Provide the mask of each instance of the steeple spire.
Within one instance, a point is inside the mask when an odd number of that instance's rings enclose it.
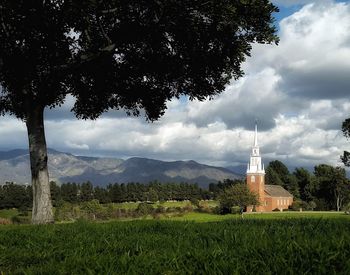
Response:
[[[250,161],[248,164],[247,169],[247,173],[254,173],[265,174],[264,163],[263,165],[260,153],[260,149],[258,143],[258,137],[257,120],[255,120],[255,127],[254,140],[254,144],[252,148],[252,152],[250,157]]]
[[[254,143],[254,147],[257,147],[258,145],[258,141],[257,134],[258,136],[257,123],[257,118],[255,121],[255,134]]]

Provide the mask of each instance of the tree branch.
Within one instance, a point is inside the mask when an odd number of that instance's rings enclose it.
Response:
[[[84,54],[79,57],[77,61],[73,62],[73,63],[56,66],[54,68],[55,71],[67,71],[78,68],[83,65],[87,63],[97,59],[101,57],[102,55],[114,52],[116,48],[116,44],[113,43],[103,48],[99,49],[99,52],[92,54]]]

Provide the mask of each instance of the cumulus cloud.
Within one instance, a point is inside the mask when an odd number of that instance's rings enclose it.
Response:
[[[283,6],[288,7],[298,5],[302,5],[312,3],[316,3],[318,4],[330,2],[330,0],[272,0],[273,3],[279,6]]]
[[[230,127],[238,126],[249,127],[256,117],[260,119],[264,130],[271,129],[275,126],[274,120],[278,114],[296,115],[309,109],[318,100],[331,100],[330,104],[344,110],[335,100],[342,100],[347,98],[350,93],[350,63],[344,61],[350,58],[350,5],[343,3],[336,3],[329,1],[325,1],[320,4],[311,4],[304,7],[297,12],[280,22],[280,45],[255,45],[252,56],[244,66],[247,75],[239,81],[228,86],[225,92],[213,102],[198,103],[190,104],[189,111],[189,119],[198,125],[220,119]],[[338,109],[336,118],[333,111],[329,110],[323,118],[327,116],[333,123],[323,121],[324,127],[333,127],[340,122],[334,122],[334,118],[344,119],[344,112],[340,113]]]

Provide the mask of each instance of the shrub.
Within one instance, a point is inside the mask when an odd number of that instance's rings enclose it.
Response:
[[[165,206],[164,208],[162,205],[158,205],[158,206],[155,210],[156,213],[162,214],[166,212]]]
[[[153,213],[154,209],[152,205],[147,203],[140,203],[137,208],[136,211],[139,215],[144,216],[149,215]]]
[[[11,217],[11,222],[14,224],[29,224],[30,222],[30,221],[29,217],[17,215],[18,216],[15,216]]]
[[[293,202],[291,206],[289,206],[289,208],[290,210],[295,211],[300,211],[300,209],[305,210],[307,210],[309,206],[308,203],[301,200],[297,200],[293,201]]]
[[[78,217],[76,217],[74,216],[73,211],[73,206],[72,204],[68,202],[64,202],[62,205],[55,208],[54,217],[55,215],[55,220],[59,221],[74,220]]]
[[[190,201],[192,205],[198,208],[200,207],[200,201],[196,198],[191,198]]]
[[[313,211],[317,206],[316,202],[312,201],[311,201],[308,203],[307,210],[309,210]]]
[[[95,220],[98,219],[107,219],[108,217],[108,213],[107,208],[103,207],[99,202],[98,200],[94,199],[95,200],[87,201],[82,203],[80,209],[85,212],[83,216],[85,216],[89,219]],[[81,216],[83,215],[79,215],[77,216]]]
[[[11,220],[3,218],[0,218],[0,225],[5,225],[12,224]]]
[[[235,207],[231,207],[231,213],[234,214],[240,214],[240,211],[241,207],[237,206],[233,206]]]
[[[189,203],[190,204],[186,204],[183,208],[182,210],[185,212],[192,212],[193,210],[193,208],[191,204]]]

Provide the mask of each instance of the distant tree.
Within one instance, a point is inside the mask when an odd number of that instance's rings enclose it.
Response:
[[[97,186],[95,188],[94,186],[93,195],[94,199],[98,200],[101,204],[108,203],[111,201],[109,195],[108,190],[104,188]]]
[[[24,121],[28,132],[33,191],[33,200],[32,223],[53,223],[53,216],[47,165],[47,151],[44,130],[44,109],[62,105],[69,93],[77,99],[73,110],[78,118],[95,119],[109,109],[125,109],[128,114],[139,115],[142,108],[147,119],[153,121],[163,115],[166,108],[166,102],[172,98],[187,95],[191,99],[202,100],[222,92],[225,86],[232,78],[236,79],[243,75],[240,64],[250,55],[252,43],[270,43],[277,42],[276,31],[272,14],[278,10],[269,0],[245,0],[229,1],[221,0],[197,1],[173,1],[165,0],[153,1],[127,0],[55,1],[2,0],[0,10],[0,81],[2,88],[0,94],[0,114],[9,113]]]
[[[124,201],[123,199],[125,195],[125,193],[123,189],[122,191],[122,187],[124,187],[124,185],[121,186],[117,183],[113,184],[109,184],[107,187],[108,196],[110,201],[116,203],[122,202]]]
[[[275,160],[270,162],[266,170],[266,174],[265,179],[266,184],[278,185],[282,186],[292,194],[295,198],[299,198],[300,196],[299,188],[297,179],[294,175],[290,173],[286,165],[282,162],[278,160]]]
[[[282,180],[276,171],[269,165],[268,166],[266,169],[265,182],[265,183],[271,185],[278,185],[283,186],[283,182]]]
[[[350,118],[348,118],[343,122],[342,127],[342,131],[344,136],[348,139],[350,139]],[[350,152],[346,151],[345,150],[342,157],[341,155],[341,159],[345,166],[350,166]]]
[[[299,188],[300,196],[301,200],[306,201],[312,201],[313,199],[314,188],[313,185],[313,175],[307,170],[303,168],[296,168],[293,174],[296,178]]]
[[[72,203],[77,203],[78,201],[78,187],[76,183],[65,183],[61,185],[61,194],[62,200]]]
[[[315,166],[315,176],[318,182],[317,196],[322,199],[326,202],[329,203],[330,207],[334,208],[339,212],[346,201],[347,198],[349,198],[350,190],[350,185],[349,181],[346,177],[345,169],[340,167],[335,167],[324,164],[320,164],[322,165]]]
[[[254,193],[249,190],[246,184],[236,184],[224,189],[218,199],[219,201],[219,206],[223,213],[231,212],[230,211],[233,206],[238,206],[241,208],[245,208],[252,205],[255,206],[259,205],[259,200],[257,194]]]
[[[28,187],[24,185],[20,185],[9,182],[2,186],[0,186],[1,187],[0,198],[0,208],[4,209],[15,208],[20,208],[22,209],[30,207],[32,202],[31,199],[31,193]]]
[[[283,185],[283,187],[291,193],[294,197],[295,198],[300,198],[300,193],[299,188],[298,181],[295,175],[291,174],[289,174],[285,179],[285,181]]]
[[[94,199],[93,192],[93,187],[92,183],[88,181],[89,182],[82,183],[79,188],[80,188],[79,197],[80,201],[90,201]]]
[[[274,160],[269,163],[268,168],[272,168],[273,170],[277,175],[282,182],[284,182],[287,177],[290,173],[286,165],[282,162],[278,160]],[[277,184],[279,183],[274,183]]]
[[[213,193],[214,198],[216,198],[220,195],[223,190],[234,185],[240,184],[244,184],[245,182],[244,180],[238,179],[230,180],[232,179],[224,179],[223,181],[219,181],[216,183],[210,183],[209,186],[209,191]]]
[[[148,201],[154,202],[158,201],[158,195],[155,189],[151,188],[150,188],[147,195],[148,199]]]
[[[58,206],[58,205],[62,199],[61,193],[61,189],[60,186],[57,185],[56,182],[52,181],[50,181],[50,187],[51,197],[53,205],[54,206]]]

